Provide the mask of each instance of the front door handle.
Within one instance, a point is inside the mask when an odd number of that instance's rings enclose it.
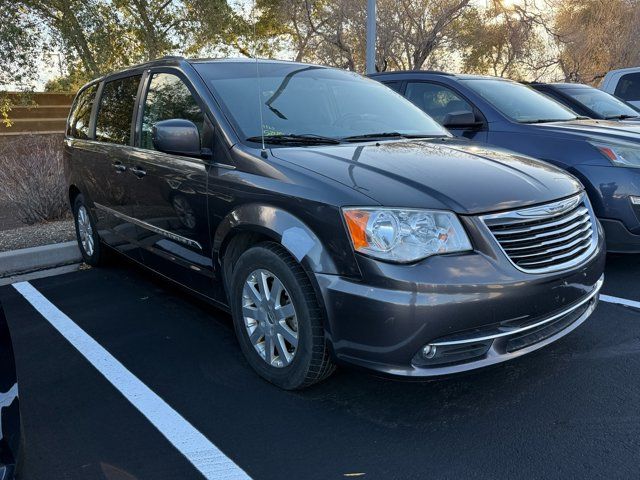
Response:
[[[127,169],[127,168],[122,162],[118,161],[117,161],[112,164],[117,173],[122,173],[126,171]]]
[[[147,173],[145,170],[137,166],[132,168],[131,167],[131,172],[139,178],[140,178],[144,177]]]

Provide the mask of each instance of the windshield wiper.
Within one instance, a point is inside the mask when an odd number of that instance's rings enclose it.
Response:
[[[555,122],[568,121],[575,120],[586,119],[589,117],[573,117],[575,118],[563,119],[537,119],[531,120],[521,121],[518,123],[529,124],[533,124],[548,123]]]
[[[382,132],[378,133],[374,133],[358,135],[350,136],[345,137],[341,138],[342,141],[353,142],[372,139],[393,138],[430,138],[441,137],[442,135],[414,134],[410,134],[395,132]]]
[[[341,143],[339,139],[312,134],[282,134],[280,135],[265,135],[264,138],[265,143],[278,144],[337,144]],[[258,136],[254,136],[246,139],[246,141],[257,142],[261,142],[264,137]]]
[[[626,119],[639,118],[640,116],[640,115],[634,115],[624,114],[620,114],[622,115],[618,115],[605,117],[606,120],[622,120]]]

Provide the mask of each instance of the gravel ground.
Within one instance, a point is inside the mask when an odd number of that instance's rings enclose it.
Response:
[[[0,230],[0,252],[55,243],[63,242],[75,239],[75,231],[73,219],[20,227],[7,230]]]

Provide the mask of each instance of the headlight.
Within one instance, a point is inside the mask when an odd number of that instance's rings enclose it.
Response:
[[[595,147],[616,166],[640,168],[640,145],[619,143],[605,143],[589,142]]]
[[[343,213],[354,250],[359,252],[380,259],[402,263],[412,262],[432,255],[473,250],[470,242],[460,222],[454,213],[444,211],[388,208],[344,208]]]

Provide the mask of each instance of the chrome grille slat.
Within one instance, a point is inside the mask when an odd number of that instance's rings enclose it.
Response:
[[[531,261],[522,262],[520,265],[525,266],[533,266],[537,265],[550,263],[560,259],[566,258],[578,254],[574,251],[571,252],[543,259],[543,260],[533,262]],[[588,248],[588,245],[585,245],[580,248]]]
[[[526,217],[518,217],[510,218],[508,222],[500,222],[497,224],[492,225],[498,233],[502,229],[512,229],[513,227],[530,226],[541,224],[548,224],[561,221],[570,216],[574,215],[577,212],[569,211],[570,212],[557,213],[547,218],[539,219],[533,219]]]
[[[553,253],[553,252],[565,250],[589,240],[592,234],[589,228],[589,232],[576,240],[570,243],[557,247],[553,248],[545,249],[543,253],[546,254]],[[513,260],[514,259],[529,258],[534,257],[538,257],[542,254],[539,252],[533,253],[521,255],[522,254],[514,255],[510,253],[512,252],[508,252]]]
[[[509,253],[538,248],[543,248],[549,245],[554,245],[554,244],[563,242],[570,241],[577,236],[581,235],[588,231],[591,231],[591,226],[588,224],[583,225],[580,229],[565,236],[558,237],[551,240],[544,241],[536,243],[531,245],[514,247],[509,246],[503,248]]]
[[[579,221],[579,223],[570,225],[561,229],[547,232],[540,233],[533,235],[525,237],[513,239],[497,239],[501,244],[506,243],[523,242],[557,235],[568,232],[586,224],[591,225],[590,219],[587,217]]]
[[[528,233],[532,231],[545,229],[554,227],[572,222],[578,217],[583,217],[588,218],[588,211],[586,208],[582,208],[567,217],[550,223],[543,223],[532,225],[533,226],[517,229],[506,229],[494,232],[495,236],[502,235],[514,235],[522,233]],[[509,225],[520,226],[517,223]]]
[[[597,232],[592,211],[584,193],[571,198],[539,206],[497,214],[483,216],[482,220],[493,235],[503,252],[516,267],[528,273],[541,273],[566,269],[583,261],[593,253],[597,245]]]

